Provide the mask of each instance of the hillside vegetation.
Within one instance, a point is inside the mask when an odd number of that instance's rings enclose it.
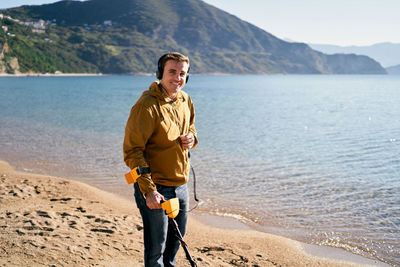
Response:
[[[308,45],[301,43],[290,43],[279,39],[267,32],[199,0],[91,0],[82,2],[67,0],[51,4],[36,6],[26,6],[0,11],[4,14],[0,21],[2,28],[0,32],[0,71],[10,73],[22,72],[44,73],[65,72],[128,74],[154,72],[156,61],[160,55],[168,51],[179,51],[191,57],[191,71],[195,73],[235,73],[239,74],[290,73],[310,74],[325,73],[359,73],[366,74],[386,72],[379,63],[365,56],[345,55],[326,55],[311,49]]]

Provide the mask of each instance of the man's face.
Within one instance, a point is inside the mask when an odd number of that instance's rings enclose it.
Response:
[[[189,66],[187,62],[179,62],[172,60],[168,60],[165,65],[164,68],[163,75],[161,81],[160,81],[162,86],[166,89],[170,97],[175,97],[177,92],[181,90],[184,86],[186,82],[186,78]]]

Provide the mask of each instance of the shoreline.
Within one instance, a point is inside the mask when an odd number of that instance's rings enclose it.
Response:
[[[81,77],[79,76],[86,77],[109,76],[155,76],[155,73],[122,73],[118,74],[106,73],[26,73],[12,74],[0,73],[0,78],[5,77]],[[230,76],[261,76],[265,75],[272,76],[282,76],[295,75],[304,76],[302,75],[311,76],[315,75],[322,76],[333,76],[338,75],[343,76],[365,75],[363,74],[299,74],[277,73],[267,73],[263,74],[245,73],[226,73],[217,72],[213,73],[201,73],[191,74],[191,76],[219,76],[223,77]],[[388,74],[369,74],[376,76],[383,75],[381,76],[395,75],[399,74],[392,74],[386,73]]]
[[[358,255],[352,253],[340,248],[310,244],[288,238],[289,239],[300,243],[300,245],[305,252],[313,256],[326,258],[334,260],[343,260],[359,264],[364,264],[370,266],[390,266],[385,263]],[[216,215],[193,215],[195,219],[206,225],[213,227],[224,229],[241,230],[247,230],[270,234],[261,230],[257,230],[250,226],[245,223],[233,218],[229,217],[224,217]],[[272,234],[278,236],[280,235]]]
[[[22,73],[18,74],[0,74],[0,78],[3,77],[66,77],[85,76],[89,76],[87,77],[94,76],[105,76],[108,74],[96,73],[52,73],[47,73],[43,74],[35,73]]]
[[[142,233],[140,216],[134,202],[119,196],[78,181],[17,171],[6,162],[0,160],[0,203],[2,207],[0,215],[0,227],[0,263],[9,265],[57,263],[61,264],[78,263],[83,265],[97,263],[101,265],[134,263],[142,265]],[[276,265],[297,266],[314,265],[331,266],[385,266],[384,263],[364,258],[339,249],[309,245],[283,237],[255,230],[234,219],[208,215],[192,215],[189,220],[188,234],[185,239],[193,256],[199,265],[220,266],[232,265],[241,266],[271,266]],[[178,266],[183,266],[187,263],[181,249],[177,259]]]

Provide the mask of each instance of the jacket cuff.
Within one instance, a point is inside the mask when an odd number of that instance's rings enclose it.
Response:
[[[155,185],[151,178],[151,175],[149,174],[145,174],[141,176],[140,176],[137,181],[139,188],[142,194],[145,195],[150,192],[155,191],[157,190]]]

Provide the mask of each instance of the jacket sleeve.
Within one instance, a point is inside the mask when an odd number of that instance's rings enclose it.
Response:
[[[191,100],[190,96],[189,98],[189,102],[190,114],[189,131],[191,133],[192,133],[195,139],[194,145],[193,145],[192,149],[194,149],[197,145],[198,143],[197,132],[194,125],[195,121],[195,111],[193,103]]]
[[[125,129],[125,136],[123,146],[123,150],[124,160],[127,166],[132,169],[138,166],[143,167],[149,167],[149,166],[145,159],[144,153],[146,145],[154,130],[155,126],[155,114],[152,112],[151,107],[145,107],[137,103],[131,110]],[[151,178],[151,174],[143,174],[137,181],[142,194],[157,190],[156,187]]]

